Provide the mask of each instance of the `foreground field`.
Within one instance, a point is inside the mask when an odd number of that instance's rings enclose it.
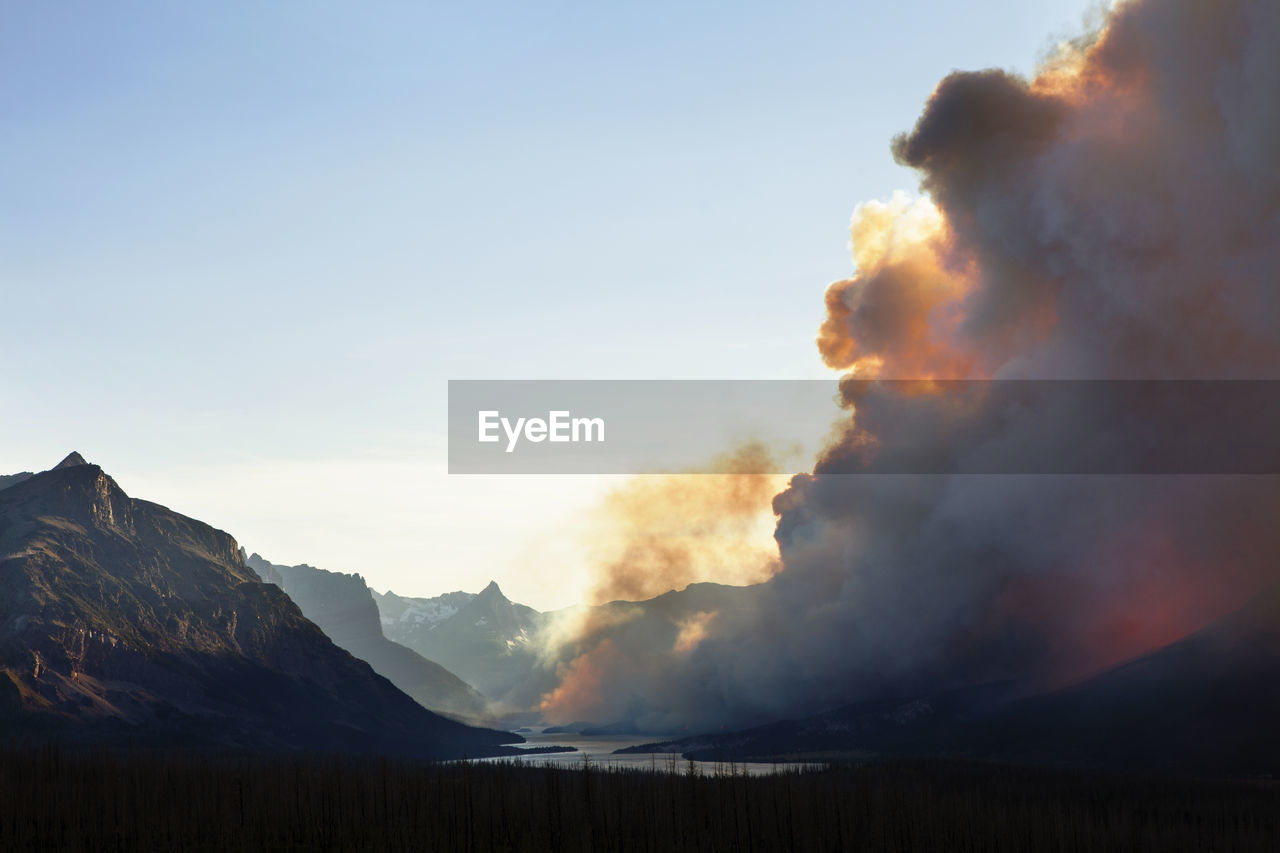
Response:
[[[531,767],[508,764],[414,764],[386,760],[317,757],[243,758],[184,755],[72,755],[40,749],[0,754],[0,850],[266,850],[289,851],[478,850],[936,850],[941,851],[1280,850],[1280,786],[1274,783],[1103,777],[996,766],[922,763],[851,766],[750,778],[725,765],[718,773],[669,772]]]

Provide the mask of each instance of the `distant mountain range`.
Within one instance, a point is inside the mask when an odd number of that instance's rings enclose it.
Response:
[[[386,636],[436,661],[478,688],[507,714],[502,718],[511,724],[539,725],[539,703],[558,686],[563,669],[588,647],[606,640],[624,656],[642,658],[654,650],[673,648],[684,624],[697,615],[712,612],[731,614],[753,607],[759,587],[742,587],[700,582],[642,601],[623,601],[544,612],[510,601],[493,581],[479,593],[457,591],[426,599],[373,592]],[[625,734],[656,731],[633,716],[620,719],[580,721],[551,731]]]
[[[555,685],[550,673],[540,672],[535,638],[548,621],[547,615],[508,599],[492,581],[479,593],[453,592],[432,598],[401,597],[392,592],[372,595],[381,619],[382,630],[389,639],[408,647],[457,674],[492,699],[511,708],[521,708],[536,704],[542,693]]]
[[[416,598],[372,592],[361,576],[271,563],[255,553],[247,558],[230,535],[152,503],[131,498],[101,469],[74,453],[50,471],[0,478],[0,742],[377,752],[438,758],[505,754],[519,736],[461,724],[426,708],[476,720],[494,706],[533,714],[583,640],[556,645],[548,641],[558,619],[578,615],[597,627],[589,642],[604,638],[627,655],[672,647],[690,614],[749,612],[760,588],[697,584],[641,602],[616,602],[572,612],[543,613],[509,600],[493,582],[480,592]],[[1262,591],[1246,606],[1187,638],[1064,689],[1041,693],[1016,683],[977,685],[942,692],[883,697],[768,725],[635,747],[630,751],[671,751],[702,759],[765,760],[939,756],[1090,767],[1266,775],[1280,774],[1280,585]],[[577,722],[564,730],[622,733],[638,729],[634,719]]]
[[[49,472],[7,477],[0,487],[0,742],[373,752],[435,758],[505,754],[518,735],[470,727],[432,713],[325,635],[278,586],[263,583],[244,561],[232,536],[156,504],[131,498],[100,468],[74,453]]]
[[[735,611],[754,601],[755,589],[700,582],[641,602],[616,601],[594,606],[544,612],[510,601],[493,581],[479,593],[453,592],[430,598],[416,598],[373,592],[386,636],[436,661],[469,682],[510,713],[533,712],[559,682],[559,672],[582,650],[571,637],[557,637],[556,624],[596,624],[590,639],[595,643],[605,637],[625,654],[643,656],[648,650],[672,648],[683,622],[700,611]],[[582,722],[576,725],[594,732],[627,733],[638,731],[635,719]]]
[[[245,562],[265,581],[281,587],[309,619],[322,629],[336,644],[367,663],[377,672],[426,707],[473,721],[483,720],[489,717],[486,698],[449,670],[405,646],[389,640],[384,634],[373,595],[360,575],[331,572],[305,565],[289,566],[273,564],[254,553]]]

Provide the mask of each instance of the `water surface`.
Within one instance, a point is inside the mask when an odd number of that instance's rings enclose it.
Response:
[[[555,745],[576,747],[577,752],[533,754],[521,759],[530,764],[581,768],[587,762],[593,767],[610,767],[664,771],[688,772],[690,762],[676,753],[631,753],[620,755],[613,754],[616,749],[674,739],[683,735],[586,735],[570,733],[547,734],[536,729],[532,732],[521,732],[527,742],[516,747],[525,749]],[[753,762],[735,763],[694,761],[694,770],[705,775],[731,772],[764,775],[782,770],[816,768],[822,765],[787,762]],[[504,758],[479,759],[483,761],[511,760]]]

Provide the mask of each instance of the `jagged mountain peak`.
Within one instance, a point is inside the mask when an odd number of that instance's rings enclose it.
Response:
[[[95,464],[69,464],[65,462],[53,469],[30,476],[4,490],[5,502],[28,509],[39,506],[43,515],[102,525],[124,531],[133,531],[135,503],[114,480]]]
[[[538,681],[536,637],[543,623],[543,615],[526,606],[510,601],[494,581],[478,593],[457,591],[430,598],[411,598],[392,594],[375,596],[385,635],[440,663],[496,701],[525,705],[553,687]],[[524,691],[517,698],[512,693],[518,688]]]
[[[130,498],[96,465],[68,464],[0,490],[0,627],[0,744],[21,742],[180,745],[200,747],[373,751],[425,757],[458,757],[500,753],[499,744],[514,742],[510,734],[473,729],[433,714],[336,644],[277,586],[260,583],[244,565],[238,544],[229,534],[151,502]],[[378,616],[371,600],[367,607],[376,633]]]
[[[438,664],[385,637],[374,591],[370,590],[361,575],[327,571],[304,564],[289,566],[270,563],[255,552],[248,558],[248,565],[265,580],[281,587],[289,596],[334,642],[371,664],[373,668],[426,707],[477,719],[487,715],[486,699],[468,684]]]
[[[79,452],[73,451],[68,455],[51,470],[54,470],[73,467],[89,465],[87,461]]]

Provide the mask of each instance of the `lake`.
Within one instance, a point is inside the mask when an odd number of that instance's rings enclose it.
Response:
[[[687,772],[689,762],[675,753],[631,753],[620,755],[613,754],[614,750],[641,744],[658,742],[675,738],[682,735],[585,735],[569,733],[546,734],[536,730],[532,732],[521,732],[527,741],[516,748],[531,748],[555,745],[576,747],[577,752],[535,754],[519,759],[530,764],[581,768],[586,758],[593,767],[611,767],[649,770]],[[754,775],[765,775],[783,770],[822,768],[822,764],[808,764],[792,762],[746,762],[733,765],[733,770]],[[729,770],[728,764],[713,762],[693,762],[699,773],[713,776],[719,767],[724,773]],[[510,756],[478,760],[493,761],[511,760]]]

